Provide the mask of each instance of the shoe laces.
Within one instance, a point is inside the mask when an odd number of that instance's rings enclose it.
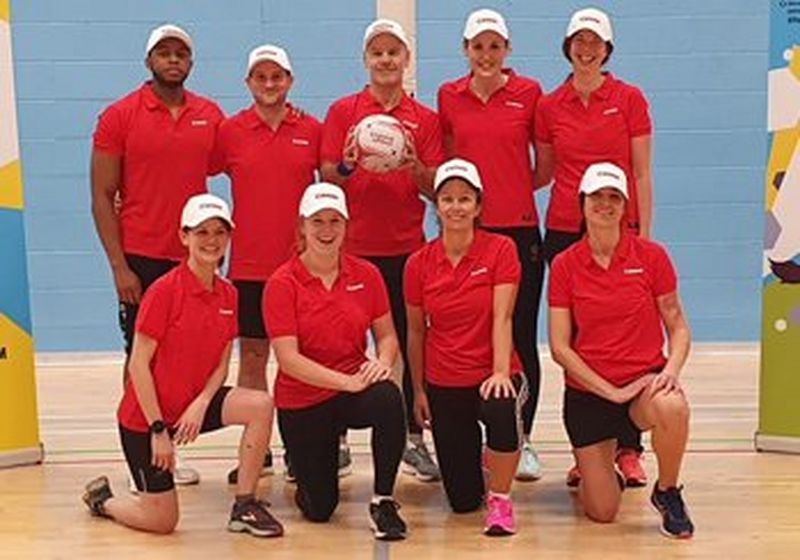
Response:
[[[383,520],[386,520],[398,518],[397,512],[401,506],[395,501],[391,499],[385,499],[378,502],[376,507],[378,512],[378,517]]]
[[[432,462],[432,459],[425,443],[421,442],[422,443],[415,444],[414,449],[422,458],[425,462]]]
[[[507,517],[512,515],[512,500],[489,494],[487,501],[487,507],[490,517],[497,516]]]

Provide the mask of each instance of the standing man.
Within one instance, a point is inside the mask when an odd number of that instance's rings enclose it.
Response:
[[[236,228],[233,234],[228,275],[238,291],[240,361],[237,386],[267,391],[266,368],[269,355],[269,345],[262,316],[262,295],[267,281],[277,267],[292,257],[295,241],[299,203],[306,187],[314,182],[314,174],[319,166],[319,147],[322,125],[317,119],[298,110],[286,101],[293,82],[293,73],[289,58],[284,49],[274,45],[264,45],[254,48],[249,55],[245,82],[253,98],[253,104],[227,120],[220,126],[214,153],[214,167],[225,172],[230,178]],[[272,457],[268,451],[264,461],[265,472],[272,468]],[[229,483],[236,484],[239,469],[229,472]]]
[[[440,475],[423,442],[422,429],[414,420],[413,391],[406,353],[406,315],[403,298],[402,280],[405,263],[409,255],[422,246],[424,239],[422,226],[425,206],[419,194],[431,197],[434,171],[444,159],[440,124],[436,113],[411,98],[403,89],[403,74],[410,61],[409,41],[401,25],[389,19],[378,19],[367,27],[363,42],[363,59],[371,81],[362,91],[336,101],[329,109],[324,125],[321,153],[323,179],[341,185],[346,191],[351,207],[351,219],[348,229],[348,252],[368,259],[379,268],[389,293],[392,315],[404,361],[403,386],[409,430],[409,441],[403,456],[404,469],[424,480],[438,480]],[[357,157],[352,151],[354,126],[365,117],[374,114],[390,115],[402,123],[412,144],[405,162],[400,168],[386,173],[371,172],[357,165]]]
[[[153,76],[139,88],[108,106],[100,116],[94,135],[91,163],[92,212],[97,232],[108,259],[119,301],[119,318],[125,341],[126,356],[130,356],[137,312],[143,292],[158,278],[170,270],[186,256],[175,226],[179,222],[182,208],[189,197],[206,191],[206,181],[216,130],[223,117],[222,111],[214,102],[185,90],[184,84],[192,68],[193,44],[190,35],[178,26],[167,24],[153,30],[147,42],[145,64]],[[180,484],[197,484],[200,475],[193,469],[180,465],[175,472],[175,483]],[[128,383],[128,361],[127,357],[122,380]]]

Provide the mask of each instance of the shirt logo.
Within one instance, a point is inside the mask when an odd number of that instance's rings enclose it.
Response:
[[[482,267],[471,271],[470,276],[472,277],[488,273],[488,268],[485,266]]]
[[[626,275],[634,275],[641,274],[645,271],[644,270],[643,268],[627,268],[622,271]]]
[[[209,122],[205,119],[195,119],[191,121],[191,126],[206,126]]]
[[[603,115],[610,115],[619,113],[619,108],[617,107],[612,107],[608,108],[603,111]]]
[[[417,123],[406,120],[401,120],[402,124],[408,128],[412,130],[416,130],[419,128],[419,124]]]
[[[516,101],[507,100],[505,103],[506,106],[518,109],[524,109],[524,104]]]
[[[345,288],[347,292],[353,292],[361,290],[363,290],[365,287],[364,283],[358,283],[356,284],[352,284],[348,285],[347,284]]]
[[[310,141],[306,139],[300,138],[292,138],[292,144],[300,146],[308,146],[310,145]]]
[[[222,309],[222,307],[219,311],[220,315],[228,316],[232,316],[234,313],[235,312],[231,309]]]

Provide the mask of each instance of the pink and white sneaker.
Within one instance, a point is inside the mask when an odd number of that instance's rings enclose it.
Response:
[[[489,494],[487,497],[487,511],[485,521],[484,533],[489,536],[507,536],[515,534],[516,530],[516,526],[514,518],[513,505],[510,499],[495,495]]]

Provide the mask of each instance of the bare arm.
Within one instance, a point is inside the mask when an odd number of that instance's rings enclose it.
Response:
[[[657,306],[668,335],[668,360],[664,368],[663,373],[672,375],[677,378],[680,374],[689,352],[691,343],[691,333],[685,318],[677,292],[672,292],[657,298]]]
[[[121,158],[95,149],[92,153],[91,162],[91,177],[92,211],[95,227],[105,252],[114,278],[115,286],[120,301],[137,304],[140,300],[142,291],[140,281],[127,265],[121,243],[119,217],[114,205],[121,181]]]
[[[374,320],[371,328],[373,336],[375,340],[377,359],[382,365],[388,368],[392,367],[397,359],[399,344],[392,320],[391,315],[388,313]]]
[[[418,306],[406,304],[407,326],[407,354],[409,362],[409,369],[411,374],[413,387],[415,393],[423,393],[425,388],[424,379],[424,341],[425,333],[424,316],[422,308]]]
[[[512,328],[512,317],[518,288],[517,284],[500,284],[493,287],[493,311],[492,334],[493,362],[493,374],[510,377],[510,363],[513,345]]]
[[[130,380],[135,390],[138,402],[149,425],[158,420],[164,420],[160,408],[150,365],[158,345],[158,341],[143,333],[136,331],[129,364]]]
[[[640,236],[646,239],[650,238],[651,234],[653,210],[653,187],[651,163],[652,157],[652,137],[649,135],[636,137],[631,140],[632,160],[633,173],[636,180],[638,199],[638,203]]]
[[[535,142],[535,154],[536,162],[534,172],[534,190],[547,186],[552,182],[553,179],[555,160],[553,145],[540,142]]]
[[[348,375],[324,366],[300,353],[296,336],[283,336],[275,338],[271,342],[282,371],[291,376],[310,385],[338,391],[357,392],[367,386],[359,375]]]

